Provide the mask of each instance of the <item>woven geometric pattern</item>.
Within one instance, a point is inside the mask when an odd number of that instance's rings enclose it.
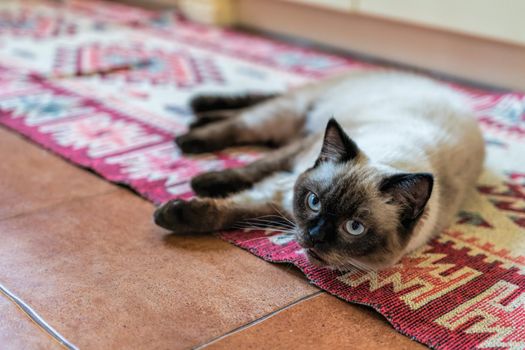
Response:
[[[259,158],[262,151],[255,149],[234,149],[191,157],[183,156],[173,143],[173,137],[185,132],[192,117],[187,103],[194,94],[205,92],[279,91],[340,72],[363,67],[364,63],[240,33],[197,25],[172,14],[159,15],[131,8],[95,2],[66,1],[62,6],[54,2],[8,1],[0,5],[0,78],[0,123],[14,130],[75,163],[92,169],[108,180],[125,184],[155,203],[178,197],[187,198],[193,196],[188,180],[200,172],[240,166]],[[453,85],[474,103],[485,138],[488,154],[483,175],[458,214],[456,223],[419,250],[407,256],[394,266],[379,272],[348,271],[341,272],[318,268],[309,264],[299,245],[288,234],[267,230],[250,230],[219,233],[221,237],[269,261],[291,263],[299,267],[314,284],[345,300],[371,306],[386,317],[398,331],[436,349],[525,349],[525,93],[484,91]],[[81,19],[68,25],[70,18]]]

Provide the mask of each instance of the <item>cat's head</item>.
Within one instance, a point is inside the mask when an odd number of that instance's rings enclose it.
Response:
[[[297,226],[296,237],[311,262],[317,265],[340,269],[347,269],[353,266],[365,269],[375,269],[391,265],[401,257],[415,226],[424,215],[427,202],[432,192],[433,178],[429,173],[397,173],[385,170],[373,165],[348,136],[335,120],[331,119],[327,126],[321,152],[314,166],[299,176],[294,187],[294,215]]]

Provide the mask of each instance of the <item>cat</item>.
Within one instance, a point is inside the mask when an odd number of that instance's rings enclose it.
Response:
[[[186,134],[176,138],[177,145],[186,153],[210,152],[233,146],[251,144],[269,144],[277,148],[262,158],[244,167],[204,173],[193,178],[190,185],[199,197],[187,201],[176,199],[164,203],[154,213],[155,223],[176,233],[202,233],[223,230],[246,224],[267,223],[273,214],[282,218],[312,264],[340,270],[352,269],[375,270],[393,265],[403,256],[421,246],[451,223],[468,190],[474,186],[483,166],[484,158],[484,141],[468,101],[460,93],[441,83],[415,74],[383,70],[366,70],[351,73],[302,87],[283,94],[233,97],[223,96],[199,96],[192,101],[191,106],[199,118]]]

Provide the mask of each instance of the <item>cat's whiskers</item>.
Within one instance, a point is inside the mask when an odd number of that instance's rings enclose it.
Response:
[[[243,244],[257,242],[255,241],[259,241],[269,238],[265,236],[263,237],[255,237],[255,238],[244,241],[242,241]]]
[[[244,244],[254,242],[261,240],[266,240],[270,237],[265,235],[265,236],[256,237],[242,242]],[[251,226],[239,226],[237,227],[233,227],[231,228],[244,229],[253,229],[257,230],[262,228],[259,227]],[[292,236],[295,234],[292,232],[284,231],[280,229],[275,230],[281,232],[280,236]],[[262,229],[266,229],[268,228],[264,228]]]
[[[239,223],[232,226],[232,228],[237,229],[243,229],[264,230],[271,230],[281,232],[287,234],[294,234],[295,232],[294,230],[276,226],[270,225],[272,224],[256,223],[252,224],[248,222],[244,223]]]
[[[285,220],[285,221],[289,223],[294,227],[296,227],[296,224],[285,216],[282,212],[274,203],[270,203],[270,204],[273,208],[275,210],[280,214],[281,218]]]
[[[291,227],[295,227],[295,225],[293,225],[285,221],[280,220],[278,220],[283,218],[276,216],[274,217],[278,219],[277,220],[268,218],[255,218],[245,219],[248,220],[257,220],[262,221],[273,222],[280,225]]]
[[[343,257],[339,255],[333,255],[329,259],[331,264],[330,264],[332,268],[345,271],[346,270],[355,269],[363,271],[368,273],[374,271],[363,263],[353,258],[347,256]]]
[[[269,215],[264,215],[256,217],[250,218],[248,220],[256,219],[271,218],[276,218],[284,220],[284,221],[289,223],[295,225],[294,223],[289,220],[285,217],[281,215],[271,214],[267,214]]]
[[[251,223],[251,222],[258,223],[273,224],[278,227],[281,227],[290,229],[294,229],[296,226],[289,223],[285,221],[279,220],[275,220],[267,219],[263,217],[260,217],[256,218],[252,218],[241,221]],[[279,216],[272,216],[281,219],[283,219]],[[269,217],[271,216],[267,216],[265,217]]]
[[[280,225],[276,225],[272,222],[265,222],[247,221],[245,222],[237,224],[233,226],[240,227],[245,227],[264,229],[273,229],[277,231],[290,232],[294,232],[294,228],[284,226]]]
[[[349,258],[350,266],[356,268],[365,272],[373,272],[374,270],[367,266],[363,263],[351,258]],[[349,265],[346,263],[345,263],[345,265]],[[346,269],[347,266],[345,266]]]

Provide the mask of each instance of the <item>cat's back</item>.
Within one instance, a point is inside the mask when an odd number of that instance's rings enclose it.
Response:
[[[350,73],[336,80],[324,90],[320,97],[321,103],[311,112],[307,126],[311,132],[323,129],[329,117],[335,117],[348,133],[365,152],[378,161],[391,162],[406,162],[410,156],[416,162],[422,163],[424,157],[434,156],[434,161],[439,162],[441,158],[449,157],[453,153],[461,158],[467,157],[472,153],[482,154],[483,144],[480,131],[468,101],[460,93],[445,85],[431,79],[408,73],[389,71],[371,71],[367,72]]]
[[[383,70],[379,71],[363,71],[348,73],[327,83],[319,97],[320,102],[311,114],[311,131],[316,131],[318,122],[321,130],[324,125],[324,119],[328,119],[332,116],[348,126],[358,126],[380,122],[385,123],[412,124],[418,121],[437,124],[446,124],[451,118],[458,122],[472,123],[472,113],[467,101],[457,92],[445,85],[428,78],[409,73]]]

